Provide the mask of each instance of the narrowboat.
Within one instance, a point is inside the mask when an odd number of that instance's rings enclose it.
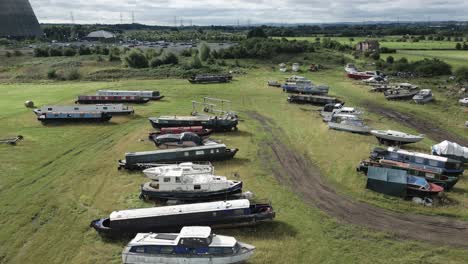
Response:
[[[195,116],[167,116],[153,117],[149,118],[150,122],[154,129],[159,129],[171,127],[183,127],[200,126],[206,129],[211,129],[218,132],[236,130],[238,123],[238,118],[232,115],[216,116],[200,115]]]
[[[109,121],[112,117],[110,114],[101,112],[47,112],[39,115],[37,119],[43,123],[62,122],[104,122]]]
[[[393,147],[389,147],[388,149],[376,148],[371,153],[371,159],[375,160],[384,159],[408,163],[418,165],[424,165],[428,167],[439,168],[443,170],[442,174],[450,176],[457,176],[463,174],[464,170],[463,163],[457,160],[452,159],[438,156],[421,153],[414,152],[410,152],[405,150],[398,149]]]
[[[318,105],[323,106],[329,104],[336,104],[341,103],[343,102],[338,99],[333,97],[323,96],[313,95],[309,95],[293,94],[288,96],[287,101],[290,103],[303,104],[307,104]]]
[[[183,132],[185,133],[177,134],[166,134],[155,137],[152,138],[152,139],[157,147],[164,148],[174,148],[183,147],[181,148],[187,147],[202,146],[204,143],[203,139],[194,133],[188,132]]]
[[[148,103],[150,99],[137,96],[111,96],[91,95],[79,95],[77,101],[74,102],[77,104],[85,104],[118,103],[128,103],[141,104]]]
[[[460,161],[464,163],[468,163],[468,148],[460,145],[456,143],[447,141],[444,141],[436,145],[432,146],[431,151],[433,155],[441,156],[444,157],[449,158]]]
[[[197,161],[211,161],[232,159],[239,149],[229,149],[223,144],[210,144],[208,145],[193,147],[151,151],[139,152],[131,152],[125,154],[125,160],[119,160],[119,168],[132,169],[137,169],[144,168],[149,164],[158,164]]]
[[[219,83],[226,83],[231,81],[232,79],[232,75],[224,74],[197,74],[199,75],[192,76],[188,81],[193,84],[200,84]]]
[[[80,105],[68,106],[43,106],[39,109],[35,109],[34,112],[37,115],[48,112],[102,112],[107,113],[111,115],[117,115],[134,114],[134,109],[130,106],[125,105],[121,104],[98,104],[96,105],[84,105],[78,106]]]
[[[181,228],[180,233],[140,233],[128,243],[122,253],[122,260],[124,264],[182,263],[213,264],[234,264],[243,263],[249,259],[254,253],[255,247],[251,245],[238,241],[233,237],[213,234],[210,227],[196,226],[189,226]]]
[[[273,207],[269,204],[255,204],[246,199],[240,199],[236,200],[232,200],[168,206],[125,210],[112,212],[109,217],[94,220],[90,223],[90,227],[94,228],[99,234],[114,237],[119,237],[142,232],[153,232],[179,230],[183,227],[192,225],[209,226],[213,228],[235,227],[239,226],[254,225],[262,221],[271,220],[276,216]]]
[[[99,90],[96,95],[105,96],[136,96],[144,98],[147,98],[151,100],[159,100],[165,97],[161,95],[159,91],[142,91],[122,90]]]
[[[196,134],[201,137],[206,137],[212,134],[213,130],[211,129],[206,129],[201,126],[194,126],[192,127],[176,127],[160,128],[158,131],[149,133],[149,139],[152,140],[156,137],[160,135],[171,134],[180,134],[186,132],[191,132]]]
[[[373,160],[366,160],[361,162],[358,167],[357,171],[367,174],[369,167],[380,167],[407,171],[409,175],[421,177],[425,178],[428,182],[436,184],[440,186],[444,187],[444,189],[449,191],[455,186],[459,179],[459,178],[455,176],[451,176],[443,175],[443,170],[439,168],[431,167],[427,166],[408,163],[382,159],[377,161]]]
[[[156,199],[157,200],[164,200],[199,201],[204,200],[223,199],[242,192],[242,181],[229,180],[223,176],[219,176],[208,173],[203,173],[187,174],[183,171],[179,170],[173,170],[158,177],[154,180],[141,185],[141,193],[140,197],[146,200]]]
[[[204,174],[214,174],[214,167],[210,163],[206,164],[198,164],[190,162],[185,162],[187,163],[174,164],[163,166],[154,167],[143,170],[143,173],[149,178],[153,180],[159,179],[159,177],[172,173],[180,173],[181,175]]]

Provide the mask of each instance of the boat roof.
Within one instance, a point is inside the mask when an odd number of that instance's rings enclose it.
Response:
[[[203,115],[191,116],[179,116],[173,115],[175,116],[162,116],[155,118],[149,118],[152,119],[157,119],[162,120],[166,119],[175,120],[208,120],[212,118],[212,116]]]
[[[225,144],[220,144],[214,143],[212,144],[211,144],[200,146],[184,148],[167,149],[163,150],[144,151],[140,152],[129,152],[125,154],[126,156],[139,155],[148,155],[156,153],[165,153],[184,152],[196,150],[208,150],[218,148],[227,148]]]
[[[405,150],[399,149],[393,147],[389,147],[387,150],[390,152],[395,152],[407,155],[417,156],[418,157],[435,160],[443,162],[447,162],[448,160],[448,158],[422,153],[414,152],[410,152]]]
[[[415,135],[399,131],[389,130],[372,130],[371,133],[380,134],[390,135],[394,136],[407,137],[421,137],[421,135]]]
[[[211,228],[207,226],[191,226],[189,227],[183,227],[180,232],[179,237],[182,238],[207,238],[211,236]]]
[[[250,201],[246,199],[241,199],[237,200],[222,201],[202,203],[192,204],[187,204],[171,206],[166,206],[149,208],[133,209],[127,210],[115,211],[110,214],[110,220],[113,221],[142,218],[163,216],[170,215],[176,215],[201,212],[217,211],[221,211],[229,209],[244,209],[250,207]]]
[[[147,93],[151,93],[155,91],[143,90],[98,90],[98,92],[116,92],[114,93],[123,92],[130,92]]]

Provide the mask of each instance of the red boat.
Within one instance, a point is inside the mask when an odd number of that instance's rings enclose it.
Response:
[[[408,196],[425,197],[437,195],[443,192],[444,188],[438,185],[431,183],[427,182],[424,178],[420,177],[412,176],[408,176],[407,179],[407,190]]]
[[[349,78],[357,80],[364,80],[369,79],[373,77],[380,76],[381,74],[380,72],[376,71],[369,71],[361,72],[352,64],[348,64],[347,66],[346,64],[345,70]]]
[[[201,126],[195,126],[191,127],[174,127],[162,128],[158,131],[149,133],[149,139],[152,139],[160,135],[169,134],[180,134],[186,132],[191,132],[196,134],[201,137],[205,137],[210,135],[213,131],[212,129],[205,129]]]

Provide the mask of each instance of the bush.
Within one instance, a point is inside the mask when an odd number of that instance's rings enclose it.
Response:
[[[145,51],[145,55],[148,61],[150,61],[154,58],[158,57],[161,53],[158,52],[154,49],[146,49]]]
[[[67,80],[77,80],[81,78],[81,74],[80,74],[78,69],[77,68],[73,68],[69,70],[66,74],[66,76],[65,76]]]
[[[384,53],[388,54],[391,53],[395,53],[398,51],[395,49],[393,49],[385,47],[381,47],[380,49],[380,53]]]
[[[108,61],[111,62],[117,61],[121,61],[121,57],[120,56],[115,54],[111,52],[110,52],[108,56]]]
[[[458,68],[455,72],[455,76],[456,76],[458,81],[461,82],[467,82],[468,80],[468,67],[466,66],[465,66]]]
[[[191,48],[189,49],[185,49],[181,52],[181,56],[186,57],[191,57],[192,55],[192,50]]]
[[[126,53],[123,57],[123,61],[126,66],[132,68],[147,68],[148,66],[148,61],[144,54],[139,50],[137,49],[133,49]]]
[[[393,56],[388,56],[386,60],[387,63],[389,64],[393,64],[395,60]]]
[[[412,65],[414,68],[414,72],[423,76],[433,76],[448,75],[452,73],[452,66],[438,59],[434,59],[430,60],[429,59],[425,59],[423,60],[414,62]]]
[[[164,64],[162,60],[159,58],[154,58],[150,61],[149,65],[150,67],[155,68],[160,66]]]
[[[380,58],[380,54],[377,52],[375,52],[371,54],[371,58],[374,60],[379,60]]]
[[[203,43],[200,48],[200,58],[202,61],[206,61],[210,56],[210,49],[206,43]]]
[[[256,27],[248,32],[247,37],[248,38],[267,38],[267,36],[263,29],[260,27]]]
[[[55,79],[57,78],[57,74],[55,69],[49,69],[47,73],[47,78],[50,79]]]
[[[76,54],[76,50],[74,48],[68,47],[69,48],[65,48],[63,51],[63,55],[65,56],[72,57],[70,56],[75,56]]]
[[[199,69],[203,67],[202,63],[199,57],[198,56],[194,56],[192,61],[191,63],[191,67],[195,69]]]
[[[459,50],[463,49],[462,48],[462,47],[461,43],[457,43],[456,45],[456,49]]]
[[[49,55],[49,51],[47,47],[36,47],[34,50],[34,56],[37,57],[48,57]]]
[[[62,48],[60,47],[53,47],[49,48],[49,56],[52,57],[61,56],[63,55]]]
[[[90,55],[92,53],[90,48],[86,46],[83,45],[79,47],[78,52],[79,55]]]
[[[167,53],[163,60],[164,64],[170,64],[175,65],[179,63],[178,57],[174,54],[174,53],[171,52]]]

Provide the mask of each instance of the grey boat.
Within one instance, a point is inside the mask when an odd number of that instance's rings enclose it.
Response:
[[[84,105],[62,106],[55,106],[51,105],[43,106],[40,108],[34,110],[34,113],[39,116],[40,115],[49,112],[75,112],[79,113],[84,112],[101,112],[106,113],[112,115],[119,115],[134,114],[134,109],[130,106],[122,104],[97,104],[95,105]]]
[[[427,103],[433,101],[434,99],[432,92],[430,89],[423,89],[417,94],[413,97],[413,99],[416,103],[421,104]]]
[[[370,129],[368,126],[364,125],[363,121],[358,117],[354,115],[338,114],[334,115],[333,115],[331,119],[328,123],[330,129],[338,130],[343,131],[362,134],[368,134],[370,133]]]
[[[334,104],[341,103],[343,102],[338,99],[333,97],[324,96],[312,95],[292,94],[288,96],[287,100],[289,103],[304,104],[308,104],[319,105],[323,106],[329,104]]]

